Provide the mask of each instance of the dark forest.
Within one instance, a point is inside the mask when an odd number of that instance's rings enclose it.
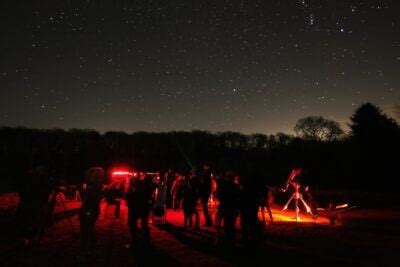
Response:
[[[81,182],[86,169],[92,166],[102,166],[108,169],[114,166],[125,165],[138,170],[163,172],[169,169],[181,172],[186,172],[204,162],[209,163],[215,173],[230,170],[241,173],[252,173],[256,170],[258,176],[268,184],[278,186],[283,183],[290,169],[296,165],[302,166],[306,172],[306,183],[317,188],[352,189],[360,189],[372,191],[391,191],[398,178],[398,154],[400,142],[400,133],[398,124],[374,105],[367,103],[359,107],[350,118],[350,132],[344,135],[340,127],[325,127],[323,123],[332,122],[320,117],[310,117],[299,120],[295,128],[296,136],[279,133],[275,135],[256,134],[246,135],[236,132],[226,132],[214,133],[198,130],[187,132],[168,132],[164,133],[138,132],[130,134],[123,132],[108,132],[101,134],[93,130],[69,129],[71,130],[53,129],[47,130],[1,127],[0,132],[0,157],[2,163],[0,169],[2,191],[14,190],[22,183],[29,169],[37,165],[47,165],[52,171],[55,179],[59,182],[72,184]]]

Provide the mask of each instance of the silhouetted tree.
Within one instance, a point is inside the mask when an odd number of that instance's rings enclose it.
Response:
[[[294,138],[292,135],[287,134],[279,132],[275,135],[275,139],[281,147],[282,146],[289,145]]]
[[[383,141],[392,140],[398,133],[398,126],[394,119],[390,118],[385,114],[383,113],[381,109],[374,105],[370,103],[365,103],[360,106],[354,113],[350,118],[351,122],[349,125],[351,132],[352,137],[356,140],[365,142],[366,141]]]
[[[400,146],[399,139],[399,128],[396,122],[391,118],[384,114],[380,108],[370,103],[364,103],[354,113],[350,119],[351,137],[351,166],[346,167],[351,171],[356,170],[352,177],[355,184],[358,180],[359,187],[367,187],[377,189],[387,187],[385,190],[394,189],[386,186],[394,183],[398,176],[396,172],[398,161],[393,155],[397,154]]]
[[[261,134],[254,134],[249,137],[250,146],[253,148],[261,150],[266,149],[268,145],[268,139],[267,135]]]
[[[326,140],[329,141],[337,140],[344,136],[344,132],[341,127],[339,123],[335,121],[330,120],[326,120],[325,125],[326,132],[325,135]]]
[[[282,133],[271,135],[256,134],[248,135],[236,132],[227,132],[213,133],[198,130],[189,132],[179,131],[160,133],[138,132],[130,134],[122,132],[108,132],[102,135],[95,131],[74,129],[66,131],[58,129],[46,130],[0,127],[0,191],[14,190],[24,183],[29,169],[42,164],[50,167],[58,180],[62,179],[69,183],[77,183],[82,181],[84,171],[93,166],[101,166],[107,169],[116,165],[127,165],[137,170],[152,171],[162,171],[169,169],[185,173],[205,162],[210,164],[215,173],[233,170],[239,173],[246,171],[246,162],[251,162],[251,168],[261,173],[268,183],[274,185],[281,185],[294,163],[300,164],[308,170],[307,178],[310,185],[352,188],[367,187],[374,190],[380,189],[374,181],[378,178],[382,185],[392,184],[397,174],[397,158],[391,155],[398,152],[400,145],[400,136],[398,127],[395,121],[383,114],[381,110],[371,104],[365,104],[356,110],[351,119],[351,138],[339,138],[343,133],[338,123],[319,117],[309,117],[299,120],[296,126],[298,137]],[[321,139],[325,142],[315,142]]]
[[[302,118],[298,120],[294,128],[296,134],[302,138],[310,140],[321,141],[331,141],[340,138],[344,133],[340,126],[337,122],[330,120],[324,118],[320,116],[307,116],[309,117]]]

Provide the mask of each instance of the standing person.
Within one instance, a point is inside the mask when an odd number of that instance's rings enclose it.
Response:
[[[82,200],[82,204],[79,216],[80,223],[81,237],[81,247],[82,251],[88,254],[96,241],[95,228],[95,224],[100,214],[100,203],[103,197],[103,184],[105,180],[105,174],[103,168],[99,167],[94,167],[87,170],[85,181],[83,185]]]
[[[167,204],[166,206],[167,194],[167,189],[166,180],[164,179],[160,179],[157,184],[156,187],[156,191],[154,201],[152,216],[153,218],[153,223],[155,217],[160,217],[162,218],[162,222],[165,223],[166,221],[166,212]]]
[[[171,187],[172,203],[173,210],[176,210],[180,209],[182,197],[182,186],[186,178],[185,176],[178,174],[177,173],[173,183]]]
[[[273,219],[272,212],[270,206],[271,199],[272,195],[268,187],[269,186],[263,185],[263,190],[259,192],[259,208],[261,212],[263,224],[265,225],[266,223],[265,212],[268,212],[269,218],[270,216],[270,222],[273,223]]]
[[[233,173],[227,172],[221,180],[219,184],[220,186],[218,190],[219,204],[219,212],[220,219],[218,223],[218,240],[221,235],[220,226],[222,220],[223,220],[225,237],[229,244],[234,244],[235,234],[235,225],[239,212],[240,190],[241,192],[240,180],[238,176],[235,176]]]
[[[153,206],[153,196],[155,187],[153,182],[153,178],[151,175],[141,174],[138,178],[132,179],[130,184],[130,188],[127,195],[128,215],[128,225],[130,230],[131,236],[131,243],[130,247],[133,247],[134,243],[138,236],[137,233],[137,224],[140,219],[141,223],[142,239],[147,242],[150,240],[150,234],[148,222],[150,212]]]
[[[164,177],[164,181],[166,185],[166,204],[167,208],[172,208],[173,206],[173,199],[172,190],[171,190],[175,180],[176,176],[172,171],[170,168],[165,174]]]
[[[25,246],[31,245],[32,243],[39,242],[44,232],[46,225],[50,219],[48,215],[50,212],[49,198],[53,185],[53,181],[50,174],[50,171],[46,165],[39,165],[29,171],[28,179],[24,181],[19,191],[20,200],[17,212],[18,224],[20,228],[22,236],[22,240]]]
[[[242,185],[243,183],[241,198],[241,220],[242,234],[243,242],[248,243],[248,241],[254,242],[260,240],[262,227],[261,229],[260,224],[258,218],[259,195],[264,193],[262,184],[261,179],[262,177],[258,171],[252,168],[250,168],[245,174]]]
[[[201,169],[196,179],[198,179],[198,183],[199,196],[202,206],[205,222],[205,226],[210,227],[212,226],[212,221],[208,208],[208,203],[211,193],[211,184],[212,176],[210,168],[210,166],[206,164],[203,164]]]
[[[82,200],[81,197],[80,191],[78,187],[76,186],[74,186],[74,190],[73,192],[75,196],[74,198],[76,201],[80,201]]]
[[[224,174],[220,174],[213,177],[216,184],[215,198],[218,202],[217,210],[215,216],[214,223],[216,227],[218,232],[220,232],[222,221],[222,217],[221,215],[223,206],[221,206],[221,199],[224,195],[224,191],[226,186],[226,175]]]
[[[189,177],[184,183],[182,187],[183,197],[182,203],[184,215],[184,227],[192,227],[193,223],[193,214],[195,217],[195,229],[199,228],[199,215],[197,209],[197,194],[194,183],[193,177]]]

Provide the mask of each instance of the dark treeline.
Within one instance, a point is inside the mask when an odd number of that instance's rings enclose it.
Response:
[[[241,173],[254,169],[263,176],[270,185],[282,185],[293,166],[298,165],[304,167],[307,184],[322,188],[328,188],[382,190],[394,190],[394,185],[400,177],[397,167],[400,135],[397,123],[372,104],[367,103],[358,108],[350,119],[351,132],[344,136],[339,126],[320,117],[301,118],[295,127],[297,137],[284,134],[268,135],[260,134],[246,135],[234,132],[211,133],[204,131],[154,133],[140,132],[129,134],[122,132],[109,132],[102,134],[92,130],[84,130],[72,129],[67,131],[58,129],[44,130],[4,127],[0,128],[0,159],[1,191],[14,190],[23,182],[30,168],[44,164],[50,166],[56,179],[68,183],[78,183],[82,181],[85,170],[92,166],[102,166],[108,168],[123,164],[140,170],[153,171],[164,171],[168,169],[185,172],[204,162],[209,163],[215,172],[227,170],[232,170]]]

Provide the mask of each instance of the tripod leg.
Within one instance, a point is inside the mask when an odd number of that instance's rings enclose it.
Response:
[[[257,213],[258,215],[261,210],[261,215],[263,224],[265,225],[266,222],[265,217],[265,213],[263,205],[262,207],[261,205],[258,209],[258,212]]]
[[[52,220],[54,225],[55,221],[54,214],[54,210],[56,199],[56,194],[55,192],[52,196],[48,210],[45,215],[45,219],[43,224],[42,224],[38,234],[37,241],[38,244],[40,244],[45,234],[46,228],[49,220]]]
[[[268,202],[266,207],[270,218],[271,223],[273,223],[273,218],[271,208],[269,203]]]
[[[74,227],[73,226],[72,222],[69,216],[65,215],[67,216],[67,219],[71,228],[72,231],[75,238],[76,239],[78,239],[78,236],[76,232]],[[65,213],[67,213],[68,210],[67,210],[64,200],[60,197],[61,202]]]
[[[301,198],[299,198],[302,203],[303,204],[307,211],[307,213],[311,214],[311,209],[308,205],[304,200],[302,196],[299,197]]]
[[[287,210],[288,207],[290,203],[295,196],[295,194],[293,194],[287,202],[283,209],[283,211]]]

